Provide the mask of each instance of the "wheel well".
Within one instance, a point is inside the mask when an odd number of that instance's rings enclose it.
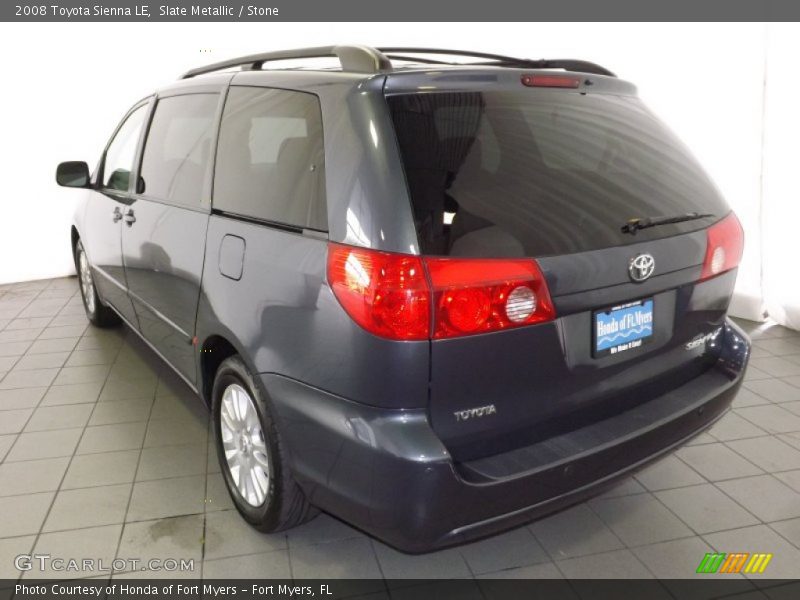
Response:
[[[216,372],[222,362],[226,359],[238,353],[234,346],[227,340],[221,336],[213,335],[206,339],[202,346],[200,356],[203,391],[203,396],[208,405],[211,406],[211,393]]]
[[[80,236],[79,235],[76,228],[73,225],[71,228],[71,245],[73,256],[74,258],[76,246]]]

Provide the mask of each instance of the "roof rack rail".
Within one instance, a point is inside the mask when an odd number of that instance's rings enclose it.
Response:
[[[598,64],[587,61],[572,59],[543,59],[533,60],[479,52],[443,49],[396,47],[383,47],[376,50],[390,59],[401,60],[413,60],[428,64],[451,64],[442,61],[427,59],[417,59],[407,55],[412,54],[418,54],[454,56],[460,56],[484,59],[491,62],[476,64],[543,69],[562,69],[570,71],[577,71],[615,77],[614,73]]]
[[[239,66],[245,67],[249,70],[260,70],[264,63],[283,60],[334,57],[338,58],[344,71],[374,73],[391,70],[392,66],[388,58],[379,51],[371,47],[352,45],[340,45],[277,51],[250,55],[219,62],[190,70],[181,76],[181,79],[188,79],[196,76]]]

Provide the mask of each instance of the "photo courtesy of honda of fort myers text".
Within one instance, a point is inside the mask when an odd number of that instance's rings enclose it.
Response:
[[[7,168],[0,268],[0,591],[9,597],[342,598],[432,593],[442,597],[728,597],[797,595],[800,570],[800,287],[789,247],[800,213],[796,200],[797,78],[792,77],[800,31],[792,5],[717,2],[647,6],[625,2],[380,4],[363,2],[165,3],[57,0],[0,5],[4,96],[0,159]]]

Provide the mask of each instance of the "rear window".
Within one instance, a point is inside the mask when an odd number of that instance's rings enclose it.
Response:
[[[388,100],[410,192],[421,249],[425,254],[471,256],[541,256],[579,252],[660,238],[707,227],[715,218],[661,226],[640,231],[635,236],[620,232],[627,219],[697,212],[714,214],[718,219],[728,212],[726,204],[702,169],[682,145],[635,97],[542,90],[526,90],[517,92],[439,92],[390,96]]]

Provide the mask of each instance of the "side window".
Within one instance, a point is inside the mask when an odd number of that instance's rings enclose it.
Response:
[[[219,99],[219,94],[191,94],[163,98],[158,101],[146,140],[140,173],[141,178],[139,191],[149,197],[188,206],[199,206],[206,174],[209,168],[212,151],[212,135],[214,118]]]
[[[131,172],[133,165],[137,146],[146,114],[146,106],[141,106],[132,112],[118,130],[106,152],[103,170],[103,187],[120,191],[127,191]]]
[[[231,87],[226,102],[221,125],[217,155],[214,188],[214,207],[219,210],[244,216],[311,229],[327,230],[327,211],[325,199],[324,151],[321,112],[318,97],[309,93],[263,88]]]

